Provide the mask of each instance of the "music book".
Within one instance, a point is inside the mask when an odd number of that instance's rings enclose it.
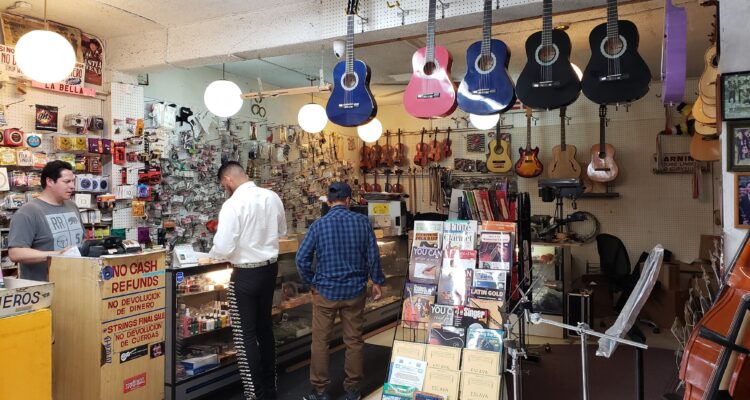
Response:
[[[504,331],[501,329],[487,329],[478,324],[467,327],[466,342],[466,348],[488,351],[501,352],[503,347],[503,341]]]
[[[513,261],[513,256],[515,233],[515,224],[510,222],[489,221],[483,224],[479,239],[479,261],[478,268],[483,269],[489,269],[509,271]]]
[[[465,306],[455,306],[454,315],[453,326],[456,327],[468,328],[469,326],[476,325],[486,328],[488,325],[489,311],[484,309]]]
[[[426,350],[425,360],[430,368],[435,368],[453,370],[459,370],[461,359],[461,348],[437,345],[427,345]]]
[[[443,221],[414,221],[414,235],[412,247],[424,247],[441,248],[442,240]]]
[[[469,306],[486,310],[488,313],[488,317],[487,328],[492,329],[502,329],[504,320],[503,315],[504,309],[505,309],[503,300],[491,300],[469,297]],[[473,288],[471,292],[475,292]]]
[[[403,400],[412,399],[417,390],[415,387],[399,385],[388,383],[383,384],[383,400]]]
[[[431,307],[435,302],[436,285],[428,285],[408,282],[405,286],[404,293],[404,298],[402,308],[402,323],[404,327],[411,328],[417,328],[426,329],[426,324],[429,320],[430,311]]]
[[[391,360],[394,360],[398,357],[404,357],[412,359],[421,360],[425,360],[426,345],[422,343],[416,343],[397,340],[393,341]]]
[[[473,373],[487,375],[498,375],[500,368],[500,353],[466,348],[463,350],[461,371],[468,373]]]
[[[473,273],[473,278],[472,289],[490,289],[505,292],[506,280],[507,275],[506,271],[500,270],[476,269]]]
[[[439,275],[440,266],[442,262],[442,250],[436,248],[426,247],[412,247],[411,256],[409,262],[409,281],[412,282],[427,284],[437,284]]]
[[[444,396],[447,400],[458,399],[460,380],[460,371],[435,368],[428,366],[425,377],[424,385],[422,390],[429,393],[433,393]]]
[[[394,361],[391,364],[391,368],[389,376],[388,383],[416,388],[417,391],[422,389],[426,372],[426,362],[404,357],[396,357]]]
[[[467,250],[476,250],[477,225],[477,221],[473,220],[462,221],[460,220],[449,220],[444,222],[443,227],[442,249],[447,250],[445,249]]]
[[[500,395],[500,376],[496,373],[492,375],[485,375],[468,372],[461,372],[461,389],[460,400],[479,400],[498,399]]]
[[[465,347],[465,330],[462,328],[458,328],[444,325],[440,327],[431,326],[429,333],[429,344],[434,345],[438,345],[456,347],[462,348]]]
[[[413,399],[416,400],[448,400],[446,397],[436,394],[424,392],[414,392],[414,396]]]

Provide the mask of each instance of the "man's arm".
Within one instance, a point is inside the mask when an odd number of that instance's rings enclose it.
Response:
[[[16,263],[32,264],[46,261],[49,256],[60,255],[68,249],[53,251],[43,251],[30,248],[19,247],[9,248],[8,252],[10,260]]]
[[[285,211],[283,203],[278,195],[274,197],[278,208],[277,213],[278,217],[277,218],[277,222],[279,226],[279,237],[283,237],[287,236],[287,224]]]
[[[235,250],[240,233],[239,219],[235,211],[230,205],[225,203],[222,207],[219,214],[217,231],[213,240],[213,245],[209,253],[210,258],[217,259],[228,259]]]
[[[314,277],[314,273],[312,270],[312,263],[317,243],[316,230],[315,228],[316,224],[312,224],[305,235],[296,255],[296,263],[299,275],[305,283],[311,283]]]
[[[373,229],[370,227],[368,221],[368,239],[366,255],[369,268],[369,272],[370,278],[375,284],[380,285],[384,284],[385,278],[381,268],[379,249]]]
[[[31,248],[37,233],[34,215],[29,215],[28,210],[19,210],[13,216],[10,223],[9,242],[9,257],[12,262],[29,264],[42,262],[46,261],[48,256],[61,254],[63,251],[44,251]]]

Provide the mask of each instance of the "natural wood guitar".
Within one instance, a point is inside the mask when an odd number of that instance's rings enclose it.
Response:
[[[499,122],[497,123],[495,133],[495,137],[488,145],[488,150],[489,150],[487,162],[487,168],[490,172],[499,173],[505,173],[510,171],[513,165],[509,151],[509,145],[507,141],[501,139],[500,126]]]
[[[606,143],[605,138],[605,134],[607,119],[606,117],[607,109],[606,105],[600,105],[599,111],[600,123],[600,143],[593,145],[590,151],[591,157],[591,161],[587,168],[587,174],[592,181],[599,182],[609,182],[613,180],[618,176],[619,170],[617,165],[614,160],[615,148],[611,145]]]
[[[565,137],[566,115],[566,107],[560,108],[561,128],[561,144],[556,146],[552,150],[552,161],[549,173],[550,178],[579,178],[581,173],[581,168],[575,157],[577,150],[575,146],[566,144]]]

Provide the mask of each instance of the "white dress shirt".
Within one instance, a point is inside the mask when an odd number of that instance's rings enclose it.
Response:
[[[281,200],[275,192],[264,188],[260,188],[251,181],[239,186],[228,200],[224,202],[220,211],[217,230],[209,256],[216,259],[227,259],[233,264],[257,263],[278,257],[279,248],[278,243],[279,237],[287,234],[285,211]]]

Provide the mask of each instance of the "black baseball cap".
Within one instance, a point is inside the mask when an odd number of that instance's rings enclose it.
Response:
[[[329,201],[334,200],[345,199],[351,196],[352,192],[351,188],[347,183],[343,182],[335,182],[329,186],[328,191],[327,198]]]

